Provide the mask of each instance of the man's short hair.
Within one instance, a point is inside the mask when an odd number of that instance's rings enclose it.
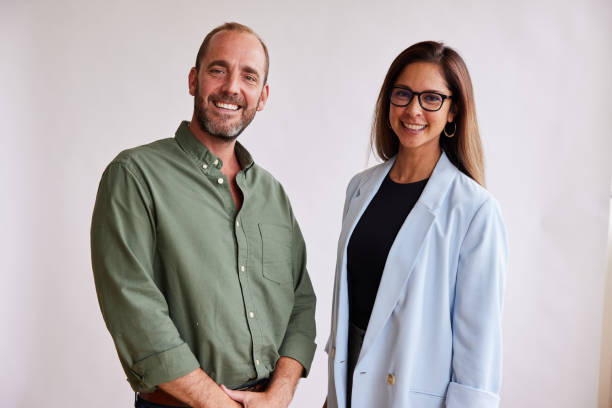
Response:
[[[219,32],[225,30],[229,31],[242,32],[251,34],[257,38],[263,48],[266,59],[264,82],[266,85],[268,76],[269,64],[269,57],[268,50],[265,44],[258,34],[253,31],[250,27],[236,22],[227,22],[215,28],[207,34],[202,43],[197,54],[195,66],[197,72],[199,73],[202,58],[203,58],[207,50],[209,44],[213,36]]]

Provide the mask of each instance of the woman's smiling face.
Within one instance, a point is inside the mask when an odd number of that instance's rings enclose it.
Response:
[[[391,104],[389,114],[389,122],[400,143],[400,149],[427,149],[432,148],[439,149],[439,138],[447,122],[452,122],[454,117],[450,99],[445,99],[440,110],[432,112],[425,110],[420,106],[418,96],[414,95],[409,104],[403,107],[399,107]],[[428,91],[450,96],[451,95],[441,70],[437,64],[426,62],[415,62],[406,66],[397,78],[393,86],[406,88],[414,92],[424,92]]]

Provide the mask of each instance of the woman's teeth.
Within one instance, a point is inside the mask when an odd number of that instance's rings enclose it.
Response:
[[[420,130],[424,129],[427,125],[423,125],[409,124],[402,122],[402,125],[406,128],[410,130]]]

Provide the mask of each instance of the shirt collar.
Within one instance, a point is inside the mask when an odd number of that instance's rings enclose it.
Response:
[[[189,128],[190,121],[182,121],[175,134],[175,138],[182,149],[196,159],[198,163],[203,166],[221,168],[223,163],[220,158],[215,155],[201,142],[194,135]],[[235,154],[243,170],[246,171],[252,167],[254,162],[249,152],[238,142],[235,143]]]

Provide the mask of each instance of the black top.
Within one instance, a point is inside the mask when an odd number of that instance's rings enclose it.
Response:
[[[347,249],[348,293],[349,297],[349,321],[361,329],[366,330],[373,307],[387,257],[394,240],[406,218],[420,196],[426,184],[428,179],[412,183],[402,184],[394,183],[388,174],[357,224],[350,238]]]

